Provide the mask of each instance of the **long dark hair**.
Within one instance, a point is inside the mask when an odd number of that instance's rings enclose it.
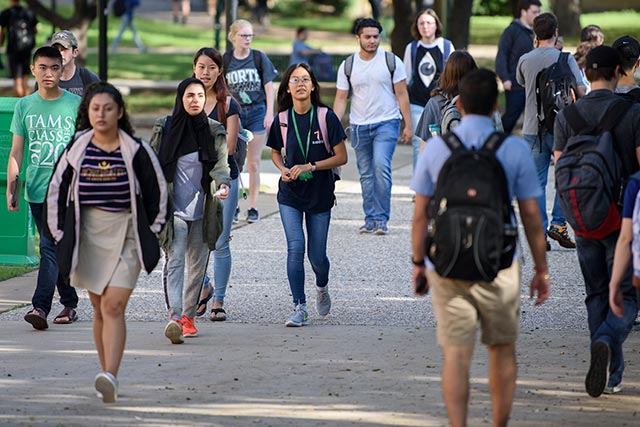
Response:
[[[305,63],[297,63],[288,67],[284,74],[277,93],[277,108],[278,112],[284,111],[292,108],[293,104],[291,93],[287,91],[289,84],[289,82],[292,72],[299,68],[303,68],[309,73],[313,86],[313,90],[310,95],[312,104],[318,106],[326,106],[321,100],[319,83],[310,66]]]
[[[116,87],[109,83],[100,81],[89,84],[85,89],[78,110],[75,126],[77,131],[87,130],[92,128],[89,119],[88,111],[91,100],[95,95],[103,93],[108,94],[114,101],[122,111],[122,115],[118,121],[118,127],[132,137],[134,134],[134,130],[131,124],[122,95]]]
[[[193,60],[193,66],[195,67],[200,56],[207,56],[217,65],[220,71],[220,74],[213,85],[213,89],[217,102],[217,121],[226,125],[226,117],[227,113],[226,108],[226,99],[230,94],[227,87],[224,75],[222,55],[216,49],[209,47],[201,47],[196,53]],[[194,72],[191,77],[196,77]]]

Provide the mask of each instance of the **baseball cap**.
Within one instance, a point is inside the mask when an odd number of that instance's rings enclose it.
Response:
[[[640,44],[635,38],[628,36],[622,36],[617,39],[613,42],[612,47],[619,53],[623,60],[631,60],[636,61],[640,56]]]
[[[77,39],[71,31],[66,30],[62,30],[54,34],[51,38],[50,45],[52,46],[58,44],[62,46],[66,49],[73,47],[78,47],[78,43]]]
[[[620,56],[617,50],[608,46],[603,45],[592,48],[587,54],[586,59],[586,69],[590,69],[609,68],[613,69],[617,66],[622,65]]]

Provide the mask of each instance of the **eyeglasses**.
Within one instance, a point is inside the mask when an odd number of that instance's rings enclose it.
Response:
[[[311,82],[311,78],[307,77],[291,77],[289,80],[289,84],[294,85],[298,85],[296,84],[301,83],[305,85],[310,83]]]
[[[238,34],[239,37],[246,39],[251,39],[256,35],[252,34]]]

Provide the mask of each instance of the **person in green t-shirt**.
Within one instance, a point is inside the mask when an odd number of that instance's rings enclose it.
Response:
[[[32,300],[33,309],[25,315],[25,320],[36,329],[41,330],[48,328],[47,317],[51,309],[54,291],[57,286],[60,297],[60,301],[64,308],[54,320],[54,323],[65,324],[74,322],[77,317],[76,311],[78,300],[77,293],[66,278],[60,277],[55,256],[54,242],[43,234],[43,211],[46,192],[55,164],[59,156],[74,135],[76,117],[81,98],[58,87],[62,71],[62,58],[58,48],[47,46],[36,49],[30,69],[38,85],[37,91],[17,101],[10,129],[12,135],[12,145],[7,168],[7,206],[9,211],[19,211],[19,197],[14,197],[16,179],[20,173],[24,159],[26,164],[25,199],[28,203],[40,236],[40,265],[36,287]]]

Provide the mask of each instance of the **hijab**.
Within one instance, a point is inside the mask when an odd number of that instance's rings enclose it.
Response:
[[[163,171],[168,182],[172,182],[175,175],[178,158],[194,152],[198,152],[198,159],[203,165],[205,173],[213,168],[217,159],[213,138],[209,126],[209,120],[204,110],[192,117],[184,108],[183,98],[187,87],[192,84],[199,84],[206,90],[203,83],[199,79],[193,78],[188,78],[179,83],[178,87],[173,112],[170,118],[170,128],[163,136],[159,151],[159,157]]]

